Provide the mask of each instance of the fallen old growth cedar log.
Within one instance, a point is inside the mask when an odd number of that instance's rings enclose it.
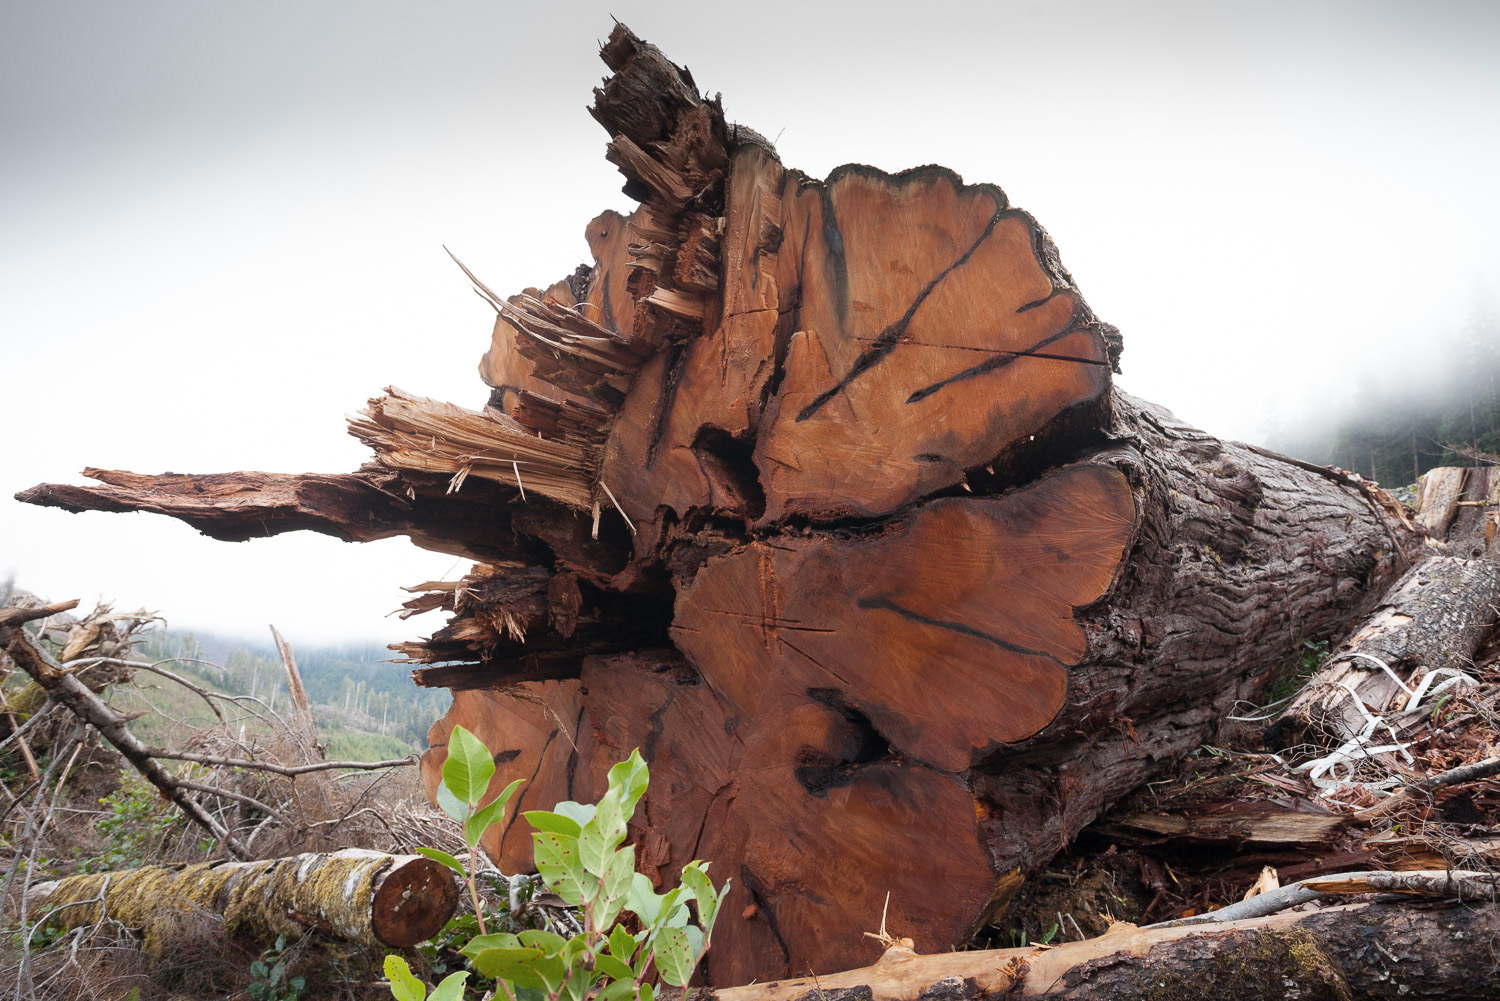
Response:
[[[82,874],[33,885],[27,892],[27,908],[35,915],[50,915],[45,922],[68,928],[92,925],[101,919],[101,902],[110,918],[142,933],[146,951],[157,952],[172,938],[174,926],[196,910],[221,915],[229,932],[241,932],[268,941],[281,934],[296,936],[311,928],[344,940],[368,946],[408,947],[432,937],[454,915],[459,890],[447,868],[427,858],[347,849],[335,852],[253,862],[210,862],[184,866],[148,866],[120,872]]]
[[[157,510],[226,540],[305,528],[356,541],[405,533],[422,545],[480,561],[462,581],[421,584],[406,610],[453,613],[429,639],[401,645],[419,684],[453,689],[454,707],[433,729],[423,777],[434,788],[452,725],[469,726],[497,753],[496,786],[524,777],[520,811],[599,794],[608,765],[639,745],[654,773],[634,830],[640,870],[668,882],[686,861],[702,857],[741,894],[716,931],[708,978],[717,985],[859,965],[888,893],[895,931],[928,952],[958,945],[1003,908],[1016,887],[1112,802],[1200,744],[1237,699],[1252,697],[1300,640],[1340,634],[1403,569],[1418,536],[1381,491],[1353,477],[1210,437],[1111,387],[1122,338],[1090,311],[1044,229],[996,188],[930,165],[894,174],[851,164],[818,181],[783,165],[771,145],[699,94],[690,74],[619,25],[601,52],[611,72],[592,106],[636,211],[601,214],[584,231],[594,262],[556,283],[504,298],[470,275],[498,316],[479,372],[493,390],[482,412],[389,390],[351,424],[377,460],[353,474],[166,476],[87,470],[100,486],[39,485],[20,498],[69,510]],[[508,871],[531,864],[525,823],[512,823],[485,846]]]

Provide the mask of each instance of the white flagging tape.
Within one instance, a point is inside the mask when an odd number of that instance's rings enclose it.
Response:
[[[1463,672],[1452,668],[1438,668],[1428,672],[1419,682],[1416,690],[1408,701],[1404,711],[1409,712],[1417,709],[1425,696],[1435,696],[1448,688],[1463,685],[1477,686],[1479,681]],[[1452,675],[1449,680],[1428,690],[1433,681],[1441,675]]]
[[[1332,663],[1354,658],[1361,658],[1371,661],[1377,665],[1398,684],[1403,691],[1409,696],[1413,694],[1412,689],[1406,685],[1384,660],[1369,654],[1357,652],[1343,653],[1335,658]]]
[[[1399,752],[1409,764],[1415,762],[1408,750],[1410,742],[1402,743],[1393,725],[1387,720],[1371,712],[1359,697],[1351,679],[1345,678],[1341,683],[1355,707],[1365,717],[1366,723],[1361,731],[1330,754],[1296,767],[1308,771],[1308,779],[1318,788],[1329,791],[1347,787],[1382,793],[1402,783],[1394,776],[1374,782],[1353,782],[1358,762],[1386,753]],[[1380,658],[1358,653],[1345,656],[1363,657],[1374,662],[1387,672],[1409,696],[1405,712],[1410,712],[1420,706],[1423,699],[1455,686],[1479,684],[1476,679],[1456,669],[1440,668],[1427,671],[1414,689],[1408,687]],[[1370,747],[1372,736],[1382,725],[1390,732],[1393,743]],[[1445,674],[1450,679],[1434,686],[1433,682]],[[1344,778],[1339,775],[1339,768],[1345,769]]]

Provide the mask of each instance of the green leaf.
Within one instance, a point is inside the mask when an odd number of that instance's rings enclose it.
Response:
[[[635,749],[627,759],[612,766],[608,774],[608,783],[611,790],[620,789],[620,801],[621,813],[627,822],[633,815],[636,805],[648,788],[649,770],[640,753],[639,749]]]
[[[661,899],[655,892],[651,880],[643,874],[637,872],[632,875],[632,881],[627,897],[626,908],[639,917],[644,925],[649,928],[654,925],[660,911]]]
[[[591,951],[589,948],[586,934],[581,933],[567,940],[561,954],[561,958],[565,966],[574,974],[586,974],[580,978],[591,983],[592,978],[586,975],[587,971],[581,970],[580,959]]]
[[[602,876],[609,864],[614,848],[624,840],[626,833],[626,825],[620,808],[618,791],[612,788],[600,799],[595,816],[583,826],[578,839],[581,859],[586,870],[596,877]]]
[[[426,847],[415,848],[416,853],[442,864],[453,870],[462,877],[467,877],[466,871],[462,863],[453,856],[440,850]]]
[[[542,954],[541,950],[533,948],[474,948],[474,941],[461,950],[478,972],[492,979],[504,979],[519,986],[534,988],[553,992],[560,983],[560,976],[557,984],[550,983],[541,975],[540,967],[549,961]]]
[[[390,984],[390,988],[395,1001],[424,1001],[427,994],[425,985],[413,975],[406,960],[398,955],[391,954],[384,957],[384,972]]]
[[[690,950],[695,962],[703,953],[705,937],[703,932],[697,925],[689,925],[682,929],[688,939]]]
[[[578,839],[550,832],[539,832],[533,835],[535,864],[546,885],[567,903],[573,906],[582,906],[588,892],[597,890],[598,882],[589,878],[578,858]]]
[[[662,895],[660,899],[660,909],[655,924],[657,926],[684,927],[690,918],[686,905],[690,895],[688,888],[679,886]]]
[[[609,932],[608,945],[609,951],[614,957],[628,963],[633,957],[638,945],[638,940],[622,926],[617,925]]]
[[[597,808],[592,804],[583,804],[571,801],[561,801],[553,807],[556,813],[572,819],[580,826],[589,822],[595,814]]]
[[[471,849],[477,846],[485,831],[491,826],[500,822],[503,818],[507,804],[524,780],[516,779],[511,783],[491,802],[473,813],[464,823],[464,834],[466,842]]]
[[[594,981],[594,976],[592,972],[574,968],[565,982],[559,996],[568,1001],[585,1001],[588,992]]]
[[[515,934],[504,932],[473,936],[460,950],[467,955],[469,950],[479,951],[492,948],[518,948],[522,947],[520,940]]]
[[[450,736],[447,749],[448,754],[442,768],[442,779],[456,798],[461,802],[471,806],[477,805],[487,788],[489,781],[495,770],[494,762],[490,752],[478,738],[463,726],[455,726]]]
[[[630,890],[635,872],[635,846],[630,845],[612,854],[600,881],[600,891],[595,902],[595,919],[599,928],[607,928],[614,924]]]
[[[571,817],[560,813],[543,811],[530,811],[522,814],[534,830],[554,833],[576,838],[581,833],[581,826],[579,822]]]
[[[459,971],[451,974],[444,979],[431,994],[429,1001],[462,1001],[465,981],[469,975],[469,971]]]
[[[555,956],[563,952],[569,941],[559,935],[548,931],[536,929],[530,929],[519,933],[518,938],[524,945],[540,949],[545,956]]]
[[[633,985],[634,973],[629,965],[609,954],[600,954],[595,957],[596,970],[605,976],[616,981],[625,981]]]
[[[653,985],[648,984],[641,984],[638,993],[639,1001],[654,1001],[654,995],[655,993]]]
[[[716,893],[707,874],[708,864],[695,861],[682,868],[681,883],[692,891],[698,910],[698,923],[706,933],[710,933],[717,917],[719,906],[730,886],[730,882],[726,880],[723,888]]]
[[[445,781],[439,783],[436,794],[436,799],[439,806],[447,816],[456,821],[462,823],[470,813],[469,805],[460,801],[449,788]]]
[[[601,990],[597,996],[595,1001],[625,1001],[634,995],[636,988],[633,976],[629,977],[618,979],[609,984]]]
[[[696,963],[697,954],[684,928],[669,927],[661,930],[654,941],[656,953],[655,964],[664,982],[673,986],[684,987],[691,977]]]

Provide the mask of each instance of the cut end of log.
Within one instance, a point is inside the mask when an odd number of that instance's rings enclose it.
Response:
[[[457,907],[459,894],[452,872],[440,864],[422,857],[423,866],[413,859],[394,866],[380,883],[371,903],[371,932],[382,944],[399,948],[410,947],[434,937],[453,915]]]

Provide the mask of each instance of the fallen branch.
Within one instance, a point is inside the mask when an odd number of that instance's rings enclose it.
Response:
[[[0,628],[9,628],[71,610],[79,605],[79,599],[42,606],[32,607],[10,607],[0,610]]]
[[[151,757],[168,760],[177,760],[270,772],[281,775],[294,776],[313,772],[337,769],[374,770],[395,767],[414,765],[418,760],[415,755],[405,758],[372,762],[350,761],[325,761],[295,766],[289,766],[254,760],[171,750],[151,747],[144,749]]]
[[[1279,748],[1309,740],[1335,746],[1362,735],[1371,718],[1394,712],[1399,702],[1403,713],[1417,708],[1416,691],[1425,672],[1431,679],[1423,694],[1430,696],[1438,687],[1468,683],[1462,674],[1483,641],[1495,630],[1500,592],[1500,565],[1487,561],[1434,556],[1408,571],[1342,648],[1325,662],[1264,735],[1267,746]],[[1383,744],[1392,735],[1388,724],[1370,737]]]
[[[1481,900],[1493,902],[1500,898],[1497,884],[1500,874],[1471,870],[1381,871],[1350,872],[1313,877],[1275,889],[1207,913],[1147,927],[1160,928],[1223,923],[1266,916],[1325,897],[1378,892],[1399,893],[1466,901]]]
[[[1356,813],[1360,817],[1371,817],[1385,814],[1416,797],[1444,787],[1487,778],[1500,773],[1500,757],[1494,757],[1448,770],[1407,785],[1383,801]]]

